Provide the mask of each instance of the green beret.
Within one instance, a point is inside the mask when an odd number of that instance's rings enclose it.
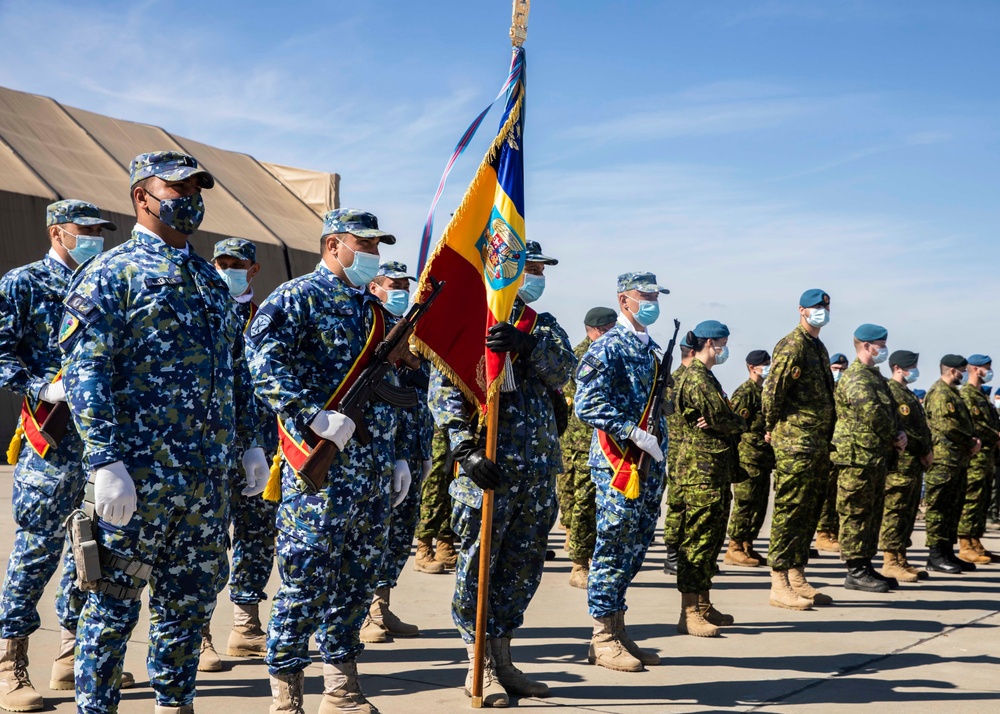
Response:
[[[963,369],[967,367],[968,363],[966,359],[960,355],[951,354],[947,354],[942,357],[940,362],[941,366],[944,366],[956,369]]]
[[[598,328],[617,321],[617,314],[613,309],[606,307],[594,307],[588,311],[584,319],[584,325],[588,327]]]
[[[888,362],[890,366],[898,366],[905,370],[911,369],[917,366],[919,354],[908,350],[897,350],[890,354]]]

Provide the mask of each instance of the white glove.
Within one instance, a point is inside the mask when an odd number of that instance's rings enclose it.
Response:
[[[657,439],[650,433],[636,426],[631,431],[628,438],[637,446],[652,457],[658,463],[665,460]]]
[[[338,449],[343,450],[355,431],[355,424],[350,418],[339,412],[331,410],[325,410],[319,412],[309,426],[319,437],[334,442]]]
[[[246,477],[246,487],[241,491],[242,495],[250,497],[257,496],[263,492],[270,474],[270,470],[263,449],[259,447],[254,447],[247,450],[242,457],[242,463]]]
[[[42,401],[52,404],[66,401],[66,393],[64,383],[60,380],[46,385],[40,390],[39,396]]]
[[[121,460],[98,467],[94,472],[95,492],[95,511],[101,519],[116,526],[123,526],[127,524],[136,510],[137,500],[135,485],[128,471]]]
[[[432,468],[432,461],[430,459],[422,461],[421,476],[422,481],[426,480],[430,473]]]
[[[405,460],[396,460],[393,472],[393,478],[392,491],[393,495],[392,502],[392,508],[396,507],[405,499],[411,483],[411,475],[409,467]]]

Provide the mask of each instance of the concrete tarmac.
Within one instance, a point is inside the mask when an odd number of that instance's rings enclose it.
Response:
[[[564,535],[556,529],[549,539],[558,559],[547,564],[542,583],[512,646],[516,662],[525,672],[550,684],[552,694],[545,699],[522,698],[511,701],[511,708],[626,714],[723,711],[808,714],[834,712],[985,712],[1000,710],[1000,564],[981,566],[977,572],[951,577],[936,575],[883,596],[843,590],[844,568],[835,554],[824,553],[806,569],[811,581],[835,599],[835,605],[799,613],[768,606],[769,570],[721,565],[712,594],[717,608],[736,617],[720,638],[706,639],[676,634],[681,601],[672,578],[661,571],[665,551],[658,537],[629,593],[626,621],[633,639],[660,652],[662,664],[639,673],[620,673],[586,664],[591,625],[584,591],[568,586],[569,562],[562,547]],[[410,560],[392,597],[392,609],[405,621],[420,625],[421,637],[368,646],[358,662],[364,691],[383,714],[414,714],[461,711],[471,708],[463,690],[466,664],[464,647],[451,621],[450,600],[455,576],[416,574]],[[265,714],[270,702],[267,670],[261,659],[223,657],[225,672],[200,674],[195,710],[200,713]],[[33,683],[46,700],[46,711],[74,712],[72,693],[48,690],[51,662],[58,650],[59,636],[54,610],[55,578],[40,604],[42,627],[31,637],[29,670]],[[137,686],[124,692],[119,711],[125,714],[152,713],[154,700],[145,667],[148,621],[145,610],[128,649],[126,666],[136,676]],[[0,554],[7,560],[15,531],[11,516],[11,468],[0,468]],[[314,652],[314,663],[307,669],[305,712],[316,713],[322,694],[322,666]],[[212,626],[218,650],[223,653],[232,621],[232,607],[224,590]],[[924,563],[923,523],[918,520],[910,561]],[[1000,553],[1000,533],[991,530],[983,540],[986,547]],[[273,574],[269,592],[277,590],[277,573]],[[765,552],[766,540],[757,540],[757,551]]]

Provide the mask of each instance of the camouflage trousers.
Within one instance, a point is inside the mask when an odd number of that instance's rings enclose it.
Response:
[[[150,624],[147,669],[157,706],[178,707],[191,704],[195,696],[195,681],[201,643],[201,627],[210,620],[217,598],[228,577],[227,544],[229,473],[224,469],[169,469],[158,467],[130,470],[137,490],[137,510],[125,527],[115,527],[101,520],[97,539],[102,549],[130,561],[136,560],[154,566],[148,581]],[[81,614],[77,634],[75,674],[77,711],[93,714],[116,711],[120,695],[117,688],[128,640],[140,614],[140,599],[127,600],[91,591]],[[121,568],[101,567],[105,581],[129,588],[141,588],[147,583],[129,575]]]
[[[743,462],[742,467],[750,475],[746,480],[732,485],[732,510],[729,521],[728,532],[731,539],[740,542],[751,542],[758,538],[765,519],[770,491],[770,476],[773,468],[772,464],[755,464]]]
[[[926,506],[925,518],[926,542],[928,547],[939,545],[951,545],[957,542],[959,521],[961,516],[966,490],[967,466],[948,465],[934,462],[925,474],[924,481],[925,487],[924,498]]]
[[[732,496],[728,485],[722,486],[711,484],[679,485],[679,498],[683,505],[683,512],[677,574],[677,590],[684,594],[695,593],[710,590],[712,578],[718,570],[717,559],[724,539]]]
[[[862,466],[836,465],[838,485],[837,510],[840,520],[839,538],[841,549],[841,558],[846,561],[857,559],[871,559],[876,555],[886,492],[886,468],[884,464]]]
[[[277,561],[281,584],[273,602],[268,628],[266,661],[270,674],[289,674],[304,670],[312,661],[309,652],[310,638],[315,634],[322,662],[332,664],[353,661],[364,650],[360,640],[360,630],[372,598],[385,546],[390,508],[389,484],[391,472],[371,473],[358,469],[348,473],[333,468],[323,489],[316,493],[306,490],[301,480],[286,462],[282,464],[282,501],[278,509]]]
[[[904,551],[912,545],[911,538],[919,506],[923,472],[923,467],[918,458],[907,455],[901,458],[898,469],[889,473],[886,478],[885,499],[880,537],[880,548],[885,551],[894,552]]]
[[[571,560],[582,562],[593,557],[597,535],[596,514],[596,487],[591,475],[591,468],[588,464],[589,453],[575,454],[564,452],[564,464],[573,481],[572,509],[568,518],[563,514],[564,524],[568,526],[568,532],[571,547],[569,553]]]
[[[672,485],[672,479],[676,472],[676,466],[680,445],[679,441],[669,441],[668,447],[667,462],[665,512],[663,532],[663,540],[666,545],[679,545],[680,532],[682,524],[683,504],[680,498],[678,489]]]
[[[412,479],[407,495],[401,503],[391,510],[385,547],[381,557],[375,588],[394,588],[412,550],[414,535],[420,511],[423,461],[419,459],[411,459],[408,463]]]
[[[490,554],[490,581],[487,620],[487,635],[492,638],[510,636],[523,622],[524,613],[536,591],[541,580],[549,531],[555,523],[556,513],[555,485],[553,476],[525,471],[507,474],[505,483],[495,491]],[[452,604],[452,617],[465,643],[474,643],[478,588],[478,574],[480,551],[481,509],[455,500],[452,515],[452,527],[457,536],[456,584]]]
[[[832,533],[835,537],[839,537],[840,521],[837,505],[839,490],[838,475],[836,467],[829,468],[823,498],[817,503],[816,512],[814,516],[816,524],[814,531]]]
[[[596,488],[596,542],[588,582],[588,607],[590,615],[596,618],[626,610],[626,590],[640,569],[654,537],[664,479],[659,469],[651,468],[638,498],[630,500],[611,486],[612,473],[609,469],[592,468],[591,477]]]
[[[810,544],[816,527],[820,501],[825,496],[831,468],[828,452],[788,452],[775,448],[776,464],[773,480],[774,486],[774,501],[768,557],[770,568],[778,570],[787,570],[805,565],[808,560]]]
[[[7,638],[27,637],[41,626],[37,607],[46,586],[59,566],[66,541],[65,522],[70,513],[82,504],[87,477],[79,463],[67,464],[50,456],[50,460],[41,459],[25,442],[14,472],[12,505],[16,531],[0,602],[0,636]],[[56,600],[57,614],[62,627],[75,632],[85,595],[75,587],[75,564],[67,548]]]
[[[232,539],[233,543],[231,575],[229,585],[230,600],[235,604],[250,605],[267,599],[265,589],[273,568],[276,533],[275,519],[278,504],[266,500],[260,495],[253,497],[242,496],[241,492],[245,486],[245,474],[241,467],[233,472],[231,484],[231,501]]]
[[[445,432],[435,428],[432,443],[432,465],[431,472],[422,484],[418,523],[414,536],[420,540],[439,538],[454,538],[454,533],[449,525],[452,511],[452,499],[449,493],[449,488],[454,478],[454,462],[449,449]]]
[[[995,454],[992,450],[986,453],[982,452],[973,457],[967,472],[967,480],[962,511],[958,527],[958,536],[963,537],[981,538],[985,534],[990,495],[990,486],[995,477],[996,468],[995,463]]]
[[[559,513],[559,522],[563,529],[569,531],[574,506],[575,492],[574,485],[575,481],[572,469],[565,469],[556,476],[556,496]]]

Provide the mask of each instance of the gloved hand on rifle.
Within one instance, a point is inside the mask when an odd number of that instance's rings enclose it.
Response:
[[[66,393],[64,384],[61,380],[46,385],[40,390],[39,397],[41,401],[53,404],[66,401]]]
[[[350,418],[339,412],[332,410],[324,410],[319,412],[310,424],[310,428],[318,436],[334,443],[339,449],[343,450],[355,431],[355,424]]]
[[[513,352],[523,357],[528,357],[535,347],[539,339],[518,329],[513,325],[506,322],[501,322],[492,326],[488,331],[486,342],[486,347],[495,353]]]
[[[405,498],[408,492],[412,479],[409,467],[405,460],[400,459],[395,461],[393,473],[392,492],[392,508],[396,508]]]
[[[648,454],[658,463],[664,460],[663,454],[658,442],[657,438],[650,433],[635,425],[629,434],[628,438],[639,448]]]
[[[270,473],[270,469],[263,449],[259,447],[254,447],[246,450],[242,457],[242,464],[246,478],[246,487],[240,491],[243,496],[252,497],[260,495],[264,490]]]
[[[492,490],[500,486],[504,480],[503,473],[497,464],[486,457],[484,449],[478,446],[475,441],[468,441],[453,449],[453,455],[455,459],[461,466],[466,475],[480,488]]]

